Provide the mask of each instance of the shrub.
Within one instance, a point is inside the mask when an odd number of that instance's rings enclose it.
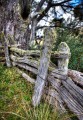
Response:
[[[70,31],[71,30],[65,29],[59,29],[58,27],[57,32],[57,39],[54,49],[55,51],[60,43],[61,42],[66,42],[70,48],[71,54],[71,56],[69,66],[70,69],[73,69],[83,72],[83,38],[79,35],[77,36]]]

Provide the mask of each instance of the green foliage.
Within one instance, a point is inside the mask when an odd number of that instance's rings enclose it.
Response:
[[[54,112],[51,106],[45,103],[41,103],[38,107],[34,108],[31,104],[32,94],[33,89],[33,85],[30,85],[32,84],[26,82],[20,75],[16,73],[16,69],[14,68],[7,68],[1,65],[0,66],[0,120],[66,120],[71,116],[66,113],[60,114],[60,113],[56,111],[57,112]]]
[[[65,29],[66,30],[62,29],[57,29],[57,35],[58,33],[57,38],[57,39],[54,50],[56,50],[58,46],[60,43],[61,42],[66,42],[70,48],[71,54],[71,56],[69,66],[70,69],[73,69],[83,72],[83,38],[78,35],[79,36],[77,36],[70,31],[71,30]]]

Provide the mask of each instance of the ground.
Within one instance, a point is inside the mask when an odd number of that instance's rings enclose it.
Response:
[[[61,114],[56,111],[57,112],[54,112],[51,106],[45,103],[41,102],[41,103],[38,107],[34,108],[31,104],[32,95],[34,87],[28,82],[24,79],[18,74],[17,75],[16,68],[6,68],[6,66],[0,64],[0,120],[67,120],[67,118],[71,115],[65,114]]]

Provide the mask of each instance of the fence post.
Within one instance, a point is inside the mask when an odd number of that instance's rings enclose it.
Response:
[[[58,70],[62,72],[64,74],[62,75],[67,75],[68,71],[68,68],[69,58],[71,54],[70,52],[70,48],[68,46],[65,42],[61,42],[58,47],[58,52],[59,52],[61,56],[58,60]]]
[[[48,69],[50,60],[51,52],[54,40],[55,39],[56,41],[55,37],[54,32],[52,29],[48,28],[46,29],[45,30],[45,37],[44,41],[45,39],[44,43],[44,47],[42,53],[41,59],[40,60],[40,64],[38,69],[38,73],[35,85],[34,92],[32,99],[32,102],[33,106],[37,106],[40,102],[41,97],[42,95],[46,80]]]
[[[56,109],[60,111],[61,113],[66,112],[66,110],[64,106],[64,102],[61,97],[60,92],[63,92],[59,90],[61,89],[60,88],[62,84],[61,80],[65,80],[67,78],[68,68],[69,58],[71,54],[70,53],[70,49],[66,43],[65,42],[61,42],[58,47],[57,51],[58,53],[58,58],[57,56],[58,60],[57,63],[58,61],[58,68],[54,68],[56,69],[52,71],[50,77],[49,76],[48,80],[51,84],[53,88],[54,90],[55,88],[55,95],[57,95],[58,95],[58,97],[56,96],[55,103],[53,99],[54,97],[53,95],[53,98],[52,96],[50,100],[52,104],[56,107]],[[55,104],[56,102],[56,106]]]
[[[10,59],[8,46],[7,39],[4,34],[4,45],[5,55],[6,63],[7,67],[11,67],[11,63]]]

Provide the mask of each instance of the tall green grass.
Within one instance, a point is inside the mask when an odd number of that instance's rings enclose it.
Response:
[[[15,69],[16,68],[6,68],[5,66],[1,65],[0,66],[0,120],[67,120],[69,117],[69,115],[65,113],[61,114],[60,113],[56,111],[57,112],[54,112],[51,106],[47,104],[42,102],[38,107],[34,108],[31,104],[32,95],[33,91],[33,85],[32,85],[28,82],[27,82],[18,74],[17,73]]]

